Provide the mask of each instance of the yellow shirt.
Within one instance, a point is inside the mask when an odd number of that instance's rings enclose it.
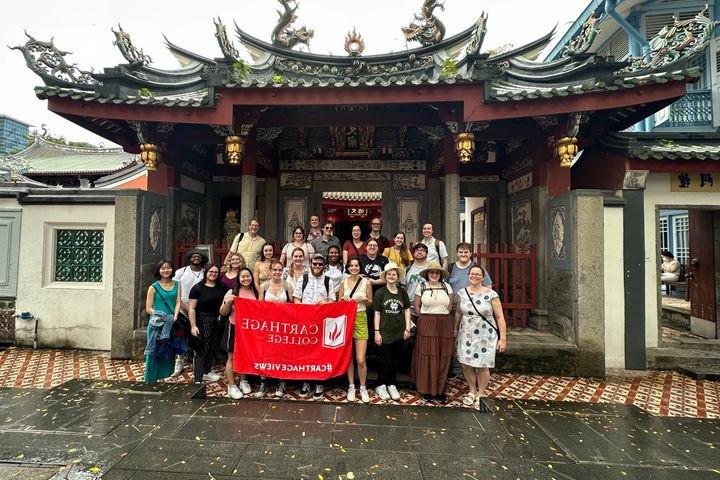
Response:
[[[254,266],[256,261],[259,257],[263,246],[266,242],[263,238],[258,235],[253,238],[247,232],[243,235],[239,234],[235,237],[230,249],[231,254],[236,252],[241,254],[245,260],[247,267],[252,271],[254,270]],[[240,240],[241,235],[244,237]]]
[[[412,256],[406,248],[407,253],[406,258],[402,257],[399,250],[397,250],[393,247],[386,247],[383,252],[383,256],[387,257],[391,261],[404,268],[408,267],[412,260]]]

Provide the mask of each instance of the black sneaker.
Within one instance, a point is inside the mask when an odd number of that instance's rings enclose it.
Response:
[[[303,382],[300,392],[300,395],[303,397],[307,397],[310,393],[310,386],[309,382]]]
[[[313,395],[313,399],[315,400],[319,400],[323,398],[324,388],[325,387],[321,384],[316,384],[315,386],[315,390]]]
[[[429,403],[433,401],[434,399],[434,397],[432,395],[428,394],[422,394],[422,399],[425,403]]]
[[[443,392],[442,394],[436,395],[434,398],[435,401],[440,404],[446,404],[447,402],[447,397]]]

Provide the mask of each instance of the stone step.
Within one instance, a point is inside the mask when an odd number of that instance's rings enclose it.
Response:
[[[699,380],[714,381],[720,381],[720,367],[715,367],[715,368],[703,366],[691,366],[679,365],[677,369],[679,372],[684,374],[688,376]]]
[[[676,337],[672,338],[662,338],[660,347],[671,348],[686,349],[708,351],[720,354],[720,339],[708,339],[689,337]]]
[[[669,347],[647,348],[647,365],[649,369],[664,370],[677,370],[680,366],[693,368],[700,367],[708,369],[720,369],[720,352],[687,348]]]

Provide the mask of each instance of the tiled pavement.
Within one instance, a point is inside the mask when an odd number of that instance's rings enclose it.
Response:
[[[492,377],[489,396],[493,398],[597,403],[634,405],[654,415],[675,417],[720,418],[720,382],[696,380],[674,372],[630,372],[620,371],[602,379],[510,374],[497,374]],[[141,381],[143,377],[143,363],[111,360],[106,353],[78,351],[17,349],[13,348],[0,352],[0,387],[39,388],[49,389],[72,379],[117,380]],[[464,392],[464,382],[460,376],[450,379],[447,391],[450,400],[448,407],[461,406],[461,398]],[[325,393],[324,402],[345,402],[345,391],[341,388],[328,388]],[[422,405],[422,400],[413,392],[402,390],[403,398],[400,402],[388,402],[397,405]],[[224,384],[216,383],[207,386],[207,396],[220,397],[225,395]],[[176,382],[192,382],[192,372],[186,371]],[[292,391],[286,395],[286,399],[301,399]],[[383,403],[372,393],[372,403]]]

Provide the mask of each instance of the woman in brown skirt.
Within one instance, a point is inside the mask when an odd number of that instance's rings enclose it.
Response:
[[[419,316],[411,370],[411,376],[417,390],[426,402],[433,401],[444,404],[447,400],[444,390],[452,358],[454,341],[453,324],[449,314],[452,301],[452,288],[444,281],[448,276],[448,272],[444,270],[438,262],[430,262],[427,267],[421,274],[426,280],[416,288],[414,303],[415,309]]]

